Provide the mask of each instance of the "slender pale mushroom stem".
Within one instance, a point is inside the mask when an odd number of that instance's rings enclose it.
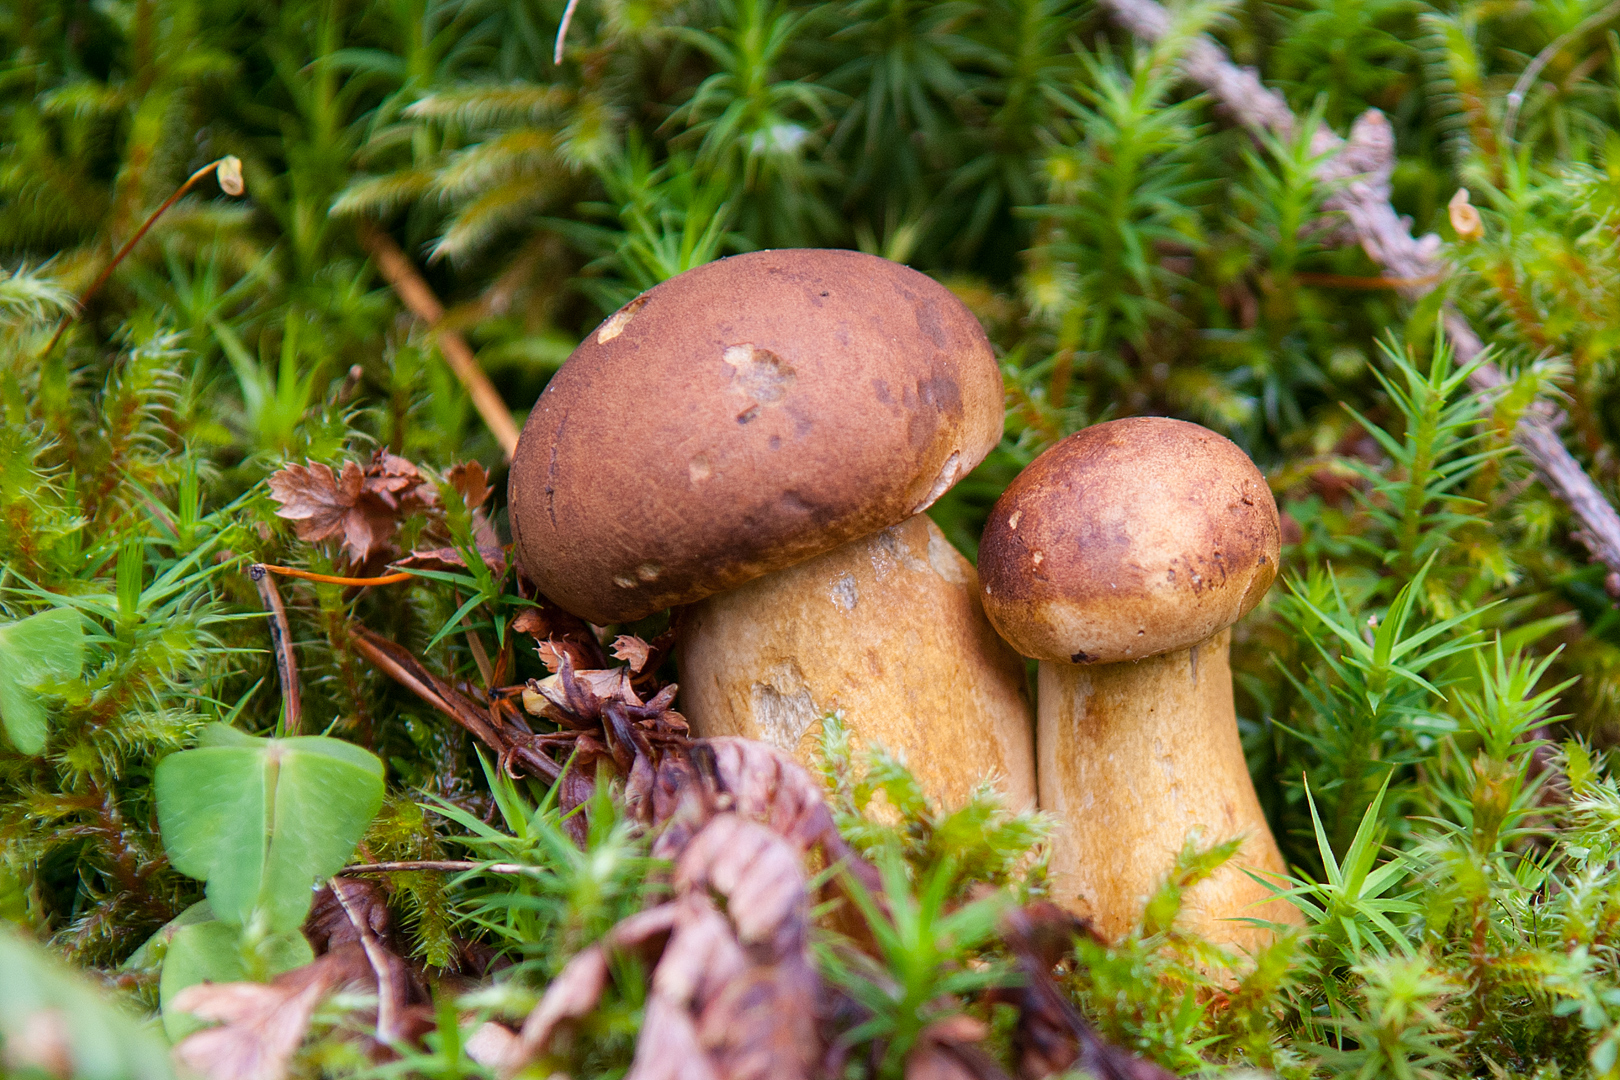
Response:
[[[1017,478],[991,512],[979,553],[986,613],[1019,652],[1039,660],[1037,763],[1040,804],[1068,826],[1054,843],[1051,865],[1054,898],[1092,920],[1097,931],[1116,940],[1140,922],[1146,901],[1166,879],[1189,840],[1205,848],[1242,838],[1236,857],[1184,893],[1182,923],[1211,940],[1252,950],[1269,940],[1270,932],[1242,920],[1298,922],[1297,912],[1249,873],[1278,876],[1285,869],[1249,776],[1237,728],[1228,655],[1231,626],[1256,605],[1276,575],[1280,536],[1277,509],[1264,479],[1240,448],[1198,425],[1162,418],[1138,418],[1097,425],[1056,444]]]

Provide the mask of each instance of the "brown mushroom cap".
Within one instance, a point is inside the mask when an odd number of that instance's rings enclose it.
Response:
[[[598,623],[628,620],[728,589],[899,522],[927,506],[984,458],[1002,431],[1002,385],[993,354],[976,319],[948,290],[920,273],[874,256],[838,250],[775,250],[735,256],[684,273],[639,296],[601,324],[554,377],[528,417],[517,449],[509,483],[511,523],[518,561],[543,592],[568,610]]]
[[[1024,655],[1046,661],[1113,663],[1188,647],[1233,624],[1256,605],[1277,574],[1280,534],[1277,506],[1262,475],[1246,454],[1229,440],[1198,425],[1166,418],[1142,417],[1102,423],[1076,433],[1047,450],[1016,478],[993,508],[983,534],[979,564],[987,616],[999,632]]]

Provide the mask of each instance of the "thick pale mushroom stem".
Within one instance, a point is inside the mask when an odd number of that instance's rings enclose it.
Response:
[[[1259,805],[1238,736],[1228,656],[1230,629],[1193,646],[1138,661],[1088,665],[1046,661],[1040,662],[1038,726],[1040,805],[1065,820],[1069,834],[1055,844],[1050,868],[1053,896],[1087,917],[1106,938],[1119,939],[1140,921],[1146,900],[1159,887],[1194,829],[1203,848],[1241,836],[1245,841],[1237,856],[1186,893],[1179,924],[1202,935],[1252,952],[1270,942],[1271,933],[1237,920],[1247,917],[1298,924],[1298,911],[1244,871],[1277,876],[1286,868]]]
[[[950,804],[961,803],[981,780],[993,777],[1014,808],[1033,806],[1035,793],[1031,714],[1022,661],[996,634],[983,614],[976,571],[924,514],[693,605],[686,610],[678,654],[682,710],[698,736],[737,735],[771,742],[809,763],[817,752],[822,718],[840,709],[857,748],[875,742],[903,755],[931,795]]]

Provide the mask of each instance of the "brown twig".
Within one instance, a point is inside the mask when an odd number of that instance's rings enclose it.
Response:
[[[301,699],[297,663],[292,648],[289,624],[281,597],[272,577],[264,564],[254,564],[249,567],[249,573],[270,616],[270,632],[283,694],[284,707],[283,736],[298,736],[301,726]]]
[[[489,714],[430,671],[408,650],[356,624],[350,624],[350,639],[357,651],[381,670],[467,730],[497,755],[499,760],[520,763],[529,773],[550,781],[556,780],[562,773],[561,765],[531,745],[506,737],[491,721]]]
[[[465,616],[460,623],[486,690],[491,692],[495,687],[494,670],[483,642],[471,623],[470,616]],[[453,601],[459,609],[462,603],[462,597],[459,590],[454,590]]]
[[[358,936],[376,980],[378,995],[376,1026],[376,1038],[384,1044],[393,1043],[400,1035],[399,1018],[396,1014],[399,1003],[403,1001],[404,995],[397,981],[402,973],[395,967],[402,967],[397,956],[390,953],[378,940],[366,916],[346,895],[345,882],[336,877],[328,881],[332,892]],[[347,883],[360,887],[358,883]]]
[[[508,863],[485,863],[467,860],[404,860],[350,865],[343,868],[340,874],[347,875],[370,873],[390,873],[423,871],[454,872],[477,871],[500,874],[546,876],[549,872],[540,867]]]
[[[1311,135],[1311,151],[1320,158],[1316,176],[1334,187],[1323,207],[1343,215],[1355,239],[1403,293],[1416,300],[1431,291],[1447,274],[1438,235],[1412,236],[1409,223],[1396,213],[1390,201],[1395,136],[1386,118],[1377,110],[1369,110],[1356,120],[1347,139],[1342,139],[1322,124]],[[1536,404],[1520,415],[1514,438],[1552,493],[1567,505],[1580,523],[1576,536],[1610,571],[1607,582],[1611,595],[1620,596],[1620,516],[1566,448],[1557,432],[1563,416],[1544,402]],[[1292,139],[1299,123],[1284,99],[1262,85],[1255,71],[1235,65],[1215,42],[1201,35],[1190,43],[1181,57],[1182,71],[1250,129]],[[1103,0],[1117,22],[1142,40],[1155,43],[1170,33],[1170,14],[1155,0]],[[1459,361],[1473,363],[1484,347],[1463,316],[1448,305],[1443,311],[1444,326]],[[1489,360],[1474,367],[1469,383],[1478,395],[1489,396],[1507,380]]]
[[[507,460],[512,459],[518,441],[519,431],[508,408],[478,363],[472,349],[459,332],[439,327],[444,315],[444,307],[404,253],[386,232],[367,222],[362,222],[359,228],[362,243],[372,255],[382,273],[406,307],[435,334],[441,353],[468,392],[477,411],[500,445]]]
[[[568,0],[561,20],[555,41],[553,60],[554,66],[561,64],[564,53],[566,35],[578,5],[579,0]]]
[[[1300,284],[1334,288],[1376,290],[1392,290],[1421,288],[1438,284],[1444,276],[1438,274],[1423,278],[1403,278],[1352,276],[1327,273],[1313,273],[1304,272],[1293,275]]]
[[[118,251],[86,291],[78,298],[73,309],[62,319],[52,337],[40,355],[41,360],[50,354],[65,331],[106,283],[115,269],[163,214],[205,176],[218,171],[221,189],[229,196],[240,196],[245,191],[241,175],[241,163],[236,157],[228,155],[198,169],[162,204],[152,213]]]

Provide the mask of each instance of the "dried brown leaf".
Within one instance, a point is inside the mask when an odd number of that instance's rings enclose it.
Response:
[[[980,1021],[963,1013],[929,1024],[907,1056],[904,1080],[1010,1080],[1009,1076],[990,1055],[975,1045],[989,1035],[989,1027]]]
[[[651,649],[647,642],[640,638],[632,635],[621,635],[616,638],[611,647],[611,653],[614,658],[626,662],[633,673],[641,673],[651,655]]]
[[[310,912],[303,925],[303,933],[318,956],[344,944],[359,943],[362,937],[348,909],[358,909],[372,933],[384,940],[390,939],[391,918],[384,898],[378,885],[368,880],[339,877],[316,890]],[[333,889],[340,883],[344,887],[347,904],[340,902]]]
[[[66,1013],[57,1008],[38,1008],[24,1016],[0,1049],[0,1063],[7,1069],[20,1073],[37,1071],[60,1080],[69,1080],[75,1073],[72,1030]]]
[[[350,563],[357,566],[383,551],[405,517],[437,504],[437,493],[411,462],[380,450],[364,468],[353,462],[345,462],[339,474],[323,463],[290,464],[270,477],[269,486],[273,498],[280,504],[277,515],[294,522],[298,538],[309,543],[341,539],[341,546]]]
[[[547,988],[545,995],[526,1019],[517,1040],[502,1057],[498,1069],[500,1075],[509,1076],[521,1070],[545,1052],[554,1033],[564,1022],[584,1017],[595,1009],[607,984],[608,970],[607,954],[609,950],[641,951],[661,949],[675,924],[676,913],[674,904],[665,904],[626,918],[616,925],[599,943],[574,956]]]
[[[385,945],[376,932],[375,924],[380,923],[385,930],[388,922],[387,911],[373,883],[334,876],[330,881],[329,888],[346,916],[373,972],[378,1000],[375,1028],[378,1040],[386,1044],[399,1039],[407,1028],[407,1008],[410,1003],[413,989],[407,965],[400,956]]]
[[[364,478],[357,464],[347,462],[338,476],[325,464],[289,465],[271,476],[268,483],[272,496],[280,505],[277,516],[294,521],[297,537],[309,543],[342,537],[344,549],[351,553],[351,561],[362,561],[371,549],[373,537],[372,524],[367,515],[356,510],[363,491]]]
[[[518,632],[532,635],[539,642],[567,643],[576,670],[607,668],[607,658],[589,624],[552,603],[543,596],[535,596],[535,607],[525,607],[514,620],[513,626]]]
[[[686,1009],[655,994],[647,1002],[636,1054],[625,1080],[725,1080],[716,1071],[701,1046],[692,1017]]]
[[[312,1015],[322,999],[341,985],[367,981],[372,971],[361,946],[352,943],[336,949],[268,983],[203,983],[183,989],[174,999],[174,1008],[206,1020],[220,1021],[222,1025],[192,1033],[174,1047],[174,1058],[184,1067],[211,1080],[282,1080],[291,1057],[306,1036]]]
[[[674,909],[675,917],[668,943],[653,974],[652,993],[688,1009],[694,1009],[716,996],[726,984],[747,969],[749,961],[737,941],[728,921],[705,896],[687,894],[669,906]]]
[[[608,961],[603,947],[593,946],[574,956],[548,987],[541,1001],[526,1019],[517,1039],[507,1048],[499,1063],[498,1073],[503,1077],[510,1077],[524,1068],[545,1052],[553,1034],[562,1023],[589,1015],[597,1006],[607,985]]]
[[[446,474],[446,478],[450,485],[461,494],[469,510],[479,510],[494,492],[488,482],[488,474],[481,464],[475,461],[458,464],[451,467]]]
[[[1020,1010],[1014,1038],[1020,1077],[1036,1080],[1075,1069],[1102,1080],[1173,1080],[1174,1074],[1104,1040],[1057,987],[1050,975],[1057,958],[1067,952],[1075,935],[1089,932],[1089,925],[1054,905],[1043,901],[1008,913],[1003,922],[1002,935],[1016,959],[1025,982],[1012,993],[1012,1001]]]
[[[794,1080],[811,1075],[819,1051],[816,1027],[816,1000],[820,982],[806,960],[799,956],[771,965],[754,965],[728,983],[704,1008],[697,1023],[698,1036],[718,1074],[726,1080]]]
[[[463,1048],[473,1061],[488,1068],[498,1068],[512,1052],[518,1040],[518,1035],[505,1025],[492,1021],[481,1024],[466,1041]]]

